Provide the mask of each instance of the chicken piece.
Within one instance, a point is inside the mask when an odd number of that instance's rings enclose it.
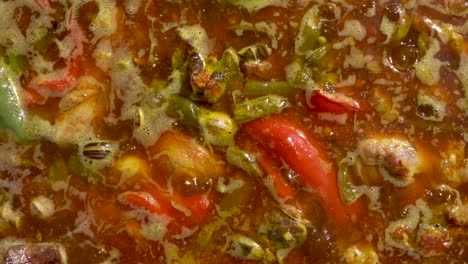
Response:
[[[380,170],[386,180],[387,180],[399,187],[404,187],[414,182],[413,174],[417,173],[421,164],[420,158],[414,146],[408,141],[392,137],[387,138],[369,138],[361,141],[358,146],[360,156],[367,165],[376,165],[380,166]]]

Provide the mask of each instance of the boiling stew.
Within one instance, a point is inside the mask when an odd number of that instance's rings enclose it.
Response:
[[[135,0],[1,0],[0,7],[0,255],[2,263],[402,263],[461,263],[468,260],[468,6],[466,1],[415,0],[387,1],[226,0],[196,1],[170,0],[153,1]]]

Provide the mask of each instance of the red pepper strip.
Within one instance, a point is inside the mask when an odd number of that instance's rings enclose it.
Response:
[[[23,98],[23,103],[27,106],[31,105],[36,104],[43,101],[44,99],[44,97],[37,92],[37,91],[30,87],[26,87],[25,89],[24,87],[24,93],[26,94]]]
[[[158,188],[154,187],[155,188],[145,188],[138,191],[124,193],[123,198],[125,202],[133,206],[141,208],[152,214],[160,215],[162,214],[178,220],[186,216],[190,221],[189,225],[193,224],[194,225],[205,222],[210,216],[212,211],[212,205],[205,195],[197,195],[185,197],[182,197],[176,194],[170,195],[169,193],[161,192]],[[190,211],[189,215],[187,215],[179,209],[173,206],[178,205]]]
[[[41,9],[45,10],[49,9],[50,5],[49,6],[49,1],[47,0],[35,0],[35,1],[41,8]]]
[[[258,141],[265,146],[273,150],[287,163],[289,167],[297,173],[300,180],[308,187],[317,191],[321,197],[323,206],[329,216],[333,219],[341,226],[347,226],[352,215],[359,217],[361,209],[357,203],[350,205],[345,205],[342,201],[338,190],[336,169],[331,161],[325,155],[320,144],[305,133],[303,128],[291,119],[281,115],[273,115],[269,117],[252,121],[246,124],[244,128],[252,138]]]
[[[191,215],[189,217],[191,223],[198,224],[203,223],[207,221],[211,215],[212,209],[212,205],[206,196],[200,195],[194,195],[187,197],[179,197],[177,202],[181,204],[185,207],[191,211]]]
[[[339,114],[352,111],[359,111],[361,108],[358,102],[349,97],[342,94],[334,93],[336,94],[327,93],[321,90],[313,90],[310,99],[310,104],[308,105],[313,105],[318,111],[335,113]]]
[[[280,169],[275,162],[271,159],[263,152],[257,159],[258,163],[265,173],[267,178],[268,177],[271,179],[273,187],[277,195],[282,199],[288,199],[294,197],[294,192],[292,188],[285,180],[282,174]]]
[[[78,78],[80,70],[81,59],[81,55],[83,51],[83,45],[82,41],[83,37],[83,34],[80,27],[74,18],[74,12],[73,7],[70,11],[67,28],[68,33],[68,37],[71,38],[72,45],[71,49],[67,63],[67,69],[61,76],[56,79],[49,80],[39,83],[39,85],[56,91],[63,91],[70,87],[70,84]]]
[[[141,208],[153,214],[162,214],[172,216],[176,214],[176,209],[171,206],[169,201],[163,197],[154,197],[150,194],[145,192],[129,192],[124,194],[124,200],[131,205]]]
[[[80,65],[81,63],[80,58],[76,57],[73,58],[69,60],[68,71],[60,77],[56,79],[50,80],[45,81],[41,83],[41,85],[53,90],[59,91],[63,91],[70,87],[70,84],[75,81],[78,77],[80,69]]]

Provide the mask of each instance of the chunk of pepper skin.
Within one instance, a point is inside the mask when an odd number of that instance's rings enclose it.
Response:
[[[325,92],[321,90],[316,90],[312,92],[309,100],[311,105],[319,111],[324,112],[329,112],[339,114],[349,112],[353,112],[362,110],[359,103],[353,99],[345,95],[337,93],[333,94]]]
[[[27,140],[27,135],[26,131],[24,127],[24,122],[26,118],[26,115],[23,109],[22,103],[20,99],[19,90],[19,85],[13,78],[7,66],[0,61],[0,98],[2,102],[0,106],[0,127],[8,128],[12,130],[18,138],[20,140]]]
[[[70,9],[67,27],[67,37],[71,38],[72,45],[67,60],[67,66],[63,69],[61,71],[58,77],[54,79],[40,80],[31,82],[25,89],[26,93],[30,94],[27,104],[34,104],[42,102],[45,98],[38,92],[38,89],[48,89],[54,91],[62,92],[71,88],[73,82],[75,82],[79,77],[81,69],[81,61],[83,50],[83,33],[75,17],[74,8]],[[38,2],[44,3],[48,1],[39,1]]]
[[[330,217],[340,226],[345,227],[350,225],[353,218],[358,219],[363,209],[360,202],[358,201],[350,205],[345,204],[340,197],[337,181],[336,167],[325,153],[320,143],[306,133],[304,128],[292,119],[283,115],[273,115],[266,118],[256,120],[245,124],[243,128],[253,139],[276,152],[287,164],[293,170],[298,174],[300,180],[305,186],[318,192],[324,208]]]
[[[202,195],[182,196],[176,193],[171,194],[154,186],[147,186],[137,191],[131,191],[121,194],[120,199],[120,203],[127,204],[139,208],[141,208],[152,214],[159,215],[166,215],[172,218],[177,219],[187,217],[190,221],[189,226],[205,223],[210,217],[212,215],[213,207],[207,195]],[[183,212],[176,208],[176,206],[181,206],[188,212]]]

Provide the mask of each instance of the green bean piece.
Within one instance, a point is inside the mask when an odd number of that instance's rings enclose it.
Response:
[[[236,146],[232,146],[227,149],[226,154],[226,159],[230,164],[240,168],[249,174],[249,175],[261,178],[263,176],[263,172],[259,165],[258,165],[256,156],[253,154],[245,151],[241,149]]]
[[[167,114],[171,117],[176,118],[186,125],[190,127],[194,128],[198,127],[198,116],[200,112],[200,107],[196,105],[193,101],[176,95],[170,97],[168,109]]]
[[[243,94],[246,96],[260,96],[272,94],[281,95],[286,95],[290,94],[296,90],[291,84],[285,81],[272,81],[268,82],[248,80],[245,84]]]
[[[290,106],[288,99],[284,97],[276,95],[268,95],[250,100],[244,101],[240,103],[234,105],[234,120],[239,123],[247,122],[263,117],[276,113],[280,112],[289,106]]]
[[[24,140],[28,137],[26,131],[24,127],[25,113],[22,107],[21,102],[19,96],[19,85],[17,81],[13,77],[13,75],[10,70],[3,62],[0,62],[0,100],[2,101],[0,105],[0,126],[6,128],[11,129],[15,133],[19,140]]]

